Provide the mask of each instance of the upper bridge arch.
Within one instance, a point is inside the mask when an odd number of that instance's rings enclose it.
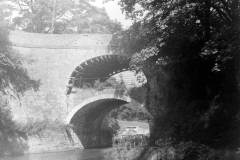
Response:
[[[103,81],[107,79],[111,76],[124,71],[128,70],[132,70],[129,65],[130,59],[129,57],[118,55],[105,55],[101,56],[98,56],[90,59],[83,62],[75,68],[75,69],[71,74],[67,89],[67,95],[71,94],[72,88],[75,87],[80,88],[82,87],[84,83],[94,83],[96,79],[97,80]]]

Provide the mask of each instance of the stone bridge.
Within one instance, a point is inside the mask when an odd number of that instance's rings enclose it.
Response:
[[[114,92],[116,91],[113,87],[106,90],[101,91],[93,90],[92,96],[81,98],[91,89],[87,87],[88,88],[83,89],[86,84],[90,86],[94,85],[95,80],[102,82],[106,80],[113,75],[119,73],[123,71],[129,70],[129,59],[125,57],[117,55],[104,55],[102,56],[94,57],[78,65],[72,73],[67,87],[67,95],[70,101],[74,103],[72,106],[74,106],[68,114],[65,122],[70,125],[81,141],[82,145],[86,148],[92,148],[107,147],[111,146],[113,136],[111,132],[104,130],[104,127],[102,127],[103,121],[106,116],[110,111],[119,107],[124,104],[128,103],[132,100],[128,97],[123,95],[119,95]]]
[[[103,34],[57,35],[30,33],[15,31],[11,31],[9,37],[14,49],[21,54],[24,60],[24,65],[28,70],[29,74],[35,79],[39,79],[41,83],[40,89],[36,92],[32,91],[28,91],[22,99],[21,103],[22,107],[12,107],[14,119],[20,121],[48,119],[61,121],[71,125],[84,147],[88,148],[109,146],[110,143],[103,140],[107,137],[111,142],[111,135],[101,131],[101,124],[106,114],[113,109],[131,101],[129,97],[125,96],[118,96],[114,94],[114,89],[109,89],[98,91],[91,88],[82,88],[83,84],[92,83],[96,80],[104,81],[111,76],[129,69],[129,58],[111,54],[108,50],[108,45],[112,35]],[[42,110],[46,111],[43,114]]]

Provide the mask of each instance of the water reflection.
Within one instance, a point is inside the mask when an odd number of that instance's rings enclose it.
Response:
[[[104,155],[105,155],[111,151],[111,148],[107,148],[109,149],[92,149],[76,150],[61,152],[51,153],[33,154],[29,154],[21,156],[15,157],[6,157],[2,159],[5,160],[105,160]]]

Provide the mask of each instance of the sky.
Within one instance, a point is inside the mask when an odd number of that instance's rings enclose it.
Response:
[[[104,0],[97,0],[94,2],[91,3],[96,6],[101,8],[105,8],[107,13],[112,20],[116,20],[120,22],[125,29],[129,27],[132,23],[132,21],[131,20],[126,18],[126,16],[122,12],[120,6],[118,4],[119,0],[115,0],[107,2],[104,3]]]

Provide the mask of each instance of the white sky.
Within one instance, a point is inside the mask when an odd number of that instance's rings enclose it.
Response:
[[[107,13],[112,20],[116,20],[120,22],[125,29],[129,27],[132,23],[132,21],[131,20],[126,18],[124,14],[123,14],[119,5],[118,4],[119,0],[115,0],[107,2],[104,3],[104,0],[97,0],[94,2],[92,2],[92,4],[97,6],[98,7],[105,8]]]

